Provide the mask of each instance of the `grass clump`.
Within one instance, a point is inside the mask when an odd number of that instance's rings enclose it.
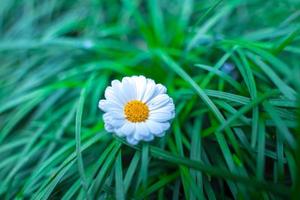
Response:
[[[153,0],[137,1],[124,0],[120,1],[72,1],[2,0],[0,11],[0,181],[0,199],[201,199],[224,199],[228,198],[245,199],[259,198],[270,199],[292,198],[299,199],[299,135],[299,110],[300,70],[299,66],[300,48],[299,2],[293,0],[281,1],[256,1],[227,0],[205,1],[177,0],[173,2]],[[102,114],[97,107],[99,99],[103,97],[103,91],[112,79],[139,74],[145,75],[166,86],[176,105],[176,117],[166,137],[132,147],[123,140],[105,132],[103,127]]]

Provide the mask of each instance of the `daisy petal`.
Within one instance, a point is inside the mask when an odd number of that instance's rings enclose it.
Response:
[[[155,135],[155,136],[159,137],[163,137],[166,133],[167,132],[162,132],[162,133]]]
[[[128,122],[125,122],[123,126],[120,128],[116,130],[117,135],[122,136],[129,136],[133,134],[135,129],[135,125],[133,123],[126,121]]]
[[[155,111],[151,112],[151,113],[149,117],[149,120],[153,120],[159,122],[165,122],[171,120],[173,116],[172,112],[158,112]]]
[[[157,136],[168,129],[169,129],[170,125],[170,123],[168,122],[162,123],[152,120],[147,120],[146,124],[150,131],[152,133]]]
[[[142,99],[142,102],[146,103],[152,98],[156,91],[156,85],[154,81],[150,79],[147,79],[147,83],[146,88],[144,95]]]
[[[134,77],[134,79],[136,83],[136,94],[137,100],[142,100],[142,99],[144,95],[147,82],[146,78],[143,76],[137,76],[139,77]]]
[[[113,101],[104,100],[100,100],[98,106],[99,108],[105,112],[113,111],[122,112],[122,107],[118,104]]]
[[[155,137],[151,134],[149,134],[149,136],[143,138],[143,140],[148,142],[153,140],[154,138]]]
[[[141,140],[145,137],[148,137],[150,133],[149,130],[144,122],[140,122],[142,123],[136,123],[135,125],[135,129],[134,138],[137,140]]]
[[[107,87],[105,91],[105,95],[104,93],[106,99],[115,103],[121,106],[123,106],[125,102],[124,102],[123,98],[117,93],[113,91],[115,90],[111,87]]]
[[[161,107],[165,105],[170,102],[170,97],[168,95],[164,94],[159,94],[161,95],[158,95],[149,101],[147,104],[148,105],[150,110],[153,110]]]
[[[136,145],[138,142],[138,140],[134,139],[135,138],[131,136],[127,136],[126,139],[128,143],[132,145]]]
[[[131,78],[127,77],[126,77],[122,79],[122,86],[123,92],[126,96],[127,97],[126,99],[127,101],[134,100],[135,100],[137,96],[136,93],[136,85]]]
[[[167,112],[169,113],[175,111],[175,107],[173,103],[169,103],[165,105],[156,109],[151,109],[151,112],[155,112],[153,111],[158,112]]]
[[[156,90],[157,94],[165,94],[167,92],[167,88],[161,84],[157,84],[156,86]]]
[[[113,111],[109,111],[111,112],[104,113],[110,115],[111,118],[116,119],[125,119],[125,116],[122,110],[122,112]]]
[[[111,128],[112,126],[114,130],[115,129],[121,127],[125,122],[125,120],[123,119],[117,119],[112,117],[110,113],[106,113],[103,115],[103,119],[105,123],[105,124],[109,124],[108,130],[109,128],[110,132],[112,128]]]
[[[109,123],[105,123],[105,126],[104,127],[107,132],[113,132],[114,131],[114,127],[110,124]]]
[[[111,119],[110,123],[113,127],[114,125],[114,128],[118,128],[123,126],[125,122],[125,120]]]
[[[113,80],[111,83],[113,90],[114,93],[123,104],[127,102],[128,100],[127,95],[124,95],[123,86],[123,84],[118,80]]]

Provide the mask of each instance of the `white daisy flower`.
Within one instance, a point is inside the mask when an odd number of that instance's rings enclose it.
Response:
[[[114,80],[111,82],[111,86],[107,87],[105,91],[105,100],[99,100],[99,108],[105,112],[103,116],[105,128],[108,132],[112,132],[121,137],[126,137],[128,143],[135,145],[140,141],[150,141],[154,139],[154,136],[160,137],[164,136],[165,132],[170,126],[170,120],[174,118],[175,114],[175,109],[172,98],[171,98],[166,94],[167,88],[160,84],[156,84],[154,81],[143,76],[134,76],[130,77],[124,77],[121,82],[118,80]]]

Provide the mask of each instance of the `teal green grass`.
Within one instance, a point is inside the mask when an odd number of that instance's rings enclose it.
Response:
[[[248,0],[178,0],[172,1],[160,0],[97,0],[83,1],[51,0],[47,1],[29,0],[2,0],[0,8],[0,199],[152,199],[192,199],[300,199],[300,145],[300,123],[299,102],[300,80],[300,3],[295,0],[278,1]],[[97,103],[112,80],[132,75],[144,75],[166,86],[176,105],[176,117],[164,138],[156,138],[153,142],[131,146],[124,140],[105,131],[101,113]],[[235,67],[231,73],[226,72],[224,66]]]

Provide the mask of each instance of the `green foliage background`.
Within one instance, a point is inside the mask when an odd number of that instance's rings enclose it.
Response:
[[[299,166],[299,120],[296,113],[299,108],[297,102],[300,86],[300,3],[296,0],[247,0],[202,0],[102,0],[46,0],[1,0],[0,5],[0,199],[187,199],[278,199],[289,198],[300,199],[298,174]],[[150,143],[142,143],[136,146],[130,146],[122,139],[105,132],[101,113],[97,106],[111,80],[141,74],[167,86],[169,95],[174,99],[177,114],[167,135]],[[232,73],[226,73],[223,65],[235,67]]]

